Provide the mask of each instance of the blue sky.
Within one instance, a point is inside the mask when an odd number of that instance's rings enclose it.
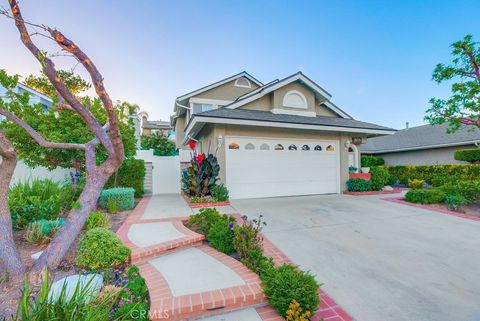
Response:
[[[447,97],[449,93],[448,85],[438,85],[430,79],[436,63],[450,61],[450,44],[469,33],[479,40],[480,20],[473,18],[480,8],[480,1],[266,1],[261,0],[249,1],[124,1],[22,0],[21,5],[26,19],[58,28],[75,41],[90,55],[105,77],[107,88],[113,98],[137,103],[150,114],[151,119],[168,119],[172,111],[175,97],[244,70],[263,82],[284,77],[301,70],[332,94],[334,102],[357,119],[402,129],[407,121],[412,125],[421,125],[430,97]],[[40,71],[38,64],[20,43],[12,22],[0,16],[0,67],[11,73],[26,75]],[[70,68],[75,63],[61,58],[57,65]],[[38,38],[39,43],[50,49],[49,44]]]

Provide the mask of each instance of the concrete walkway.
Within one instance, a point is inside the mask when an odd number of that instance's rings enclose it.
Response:
[[[324,289],[358,321],[480,321],[480,223],[427,210],[388,202],[381,199],[389,196],[361,196],[325,195],[321,196],[290,197],[232,201],[233,207],[252,218],[262,214],[268,224],[264,232],[268,238],[296,263],[316,274]]]
[[[262,320],[275,321],[282,320],[274,310],[269,306],[263,293],[258,276],[236,260],[203,244],[204,236],[191,231],[183,225],[183,221],[199,209],[191,209],[180,195],[163,195],[143,198],[116,234],[132,249],[131,262],[139,267],[141,275],[145,278],[150,294],[151,310],[152,320],[181,320],[220,314],[225,315],[213,317],[209,320],[252,321]],[[233,213],[234,209],[229,206],[223,206],[218,209],[223,213]],[[225,314],[224,313],[244,308],[247,309]],[[166,319],[163,312],[167,312],[169,318]]]

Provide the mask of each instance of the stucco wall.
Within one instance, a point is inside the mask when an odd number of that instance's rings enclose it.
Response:
[[[185,122],[186,118],[185,114],[177,118],[175,128],[174,127],[175,133],[175,137],[176,147],[179,148],[183,148],[182,143],[183,140],[185,136],[185,126],[186,126]]]
[[[201,98],[223,100],[234,100],[240,96],[254,89],[258,88],[258,85],[250,81],[251,85],[251,88],[237,87],[234,85],[236,80],[234,80],[199,94],[191,98]]]
[[[421,150],[415,151],[409,151],[393,153],[380,154],[376,155],[384,158],[386,165],[394,166],[403,165],[424,165],[447,164],[466,164],[466,162],[462,162],[454,160],[454,152],[459,149],[475,148],[474,144],[469,146],[463,146],[442,148]]]
[[[315,97],[313,91],[305,86],[301,84],[293,82],[278,89],[273,92],[273,107],[275,108],[293,111],[302,111],[315,112]],[[307,101],[308,108],[306,109],[292,108],[283,106],[283,101],[285,94],[292,90],[299,91],[304,95]]]
[[[19,160],[15,169],[13,177],[10,185],[23,181],[35,179],[49,179],[60,182],[64,182],[66,180],[70,180],[70,172],[74,172],[74,170],[59,168],[51,171],[46,168],[42,167],[31,168],[26,165],[23,161]],[[0,156],[0,165],[2,160]]]

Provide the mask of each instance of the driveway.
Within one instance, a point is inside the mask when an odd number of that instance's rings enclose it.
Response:
[[[453,321],[480,321],[480,222],[473,221],[384,201],[378,196],[323,195],[313,196],[236,200],[231,202],[239,213],[253,217],[263,214],[268,225],[265,229],[266,236],[295,262],[315,273],[319,282],[324,283],[323,289],[357,321]]]

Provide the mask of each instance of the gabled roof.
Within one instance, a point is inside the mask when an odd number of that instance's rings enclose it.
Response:
[[[366,144],[361,146],[361,151],[370,154],[377,154],[384,153],[426,149],[446,147],[452,146],[471,145],[480,140],[480,130],[477,129],[472,131],[472,127],[464,126],[454,133],[450,134],[447,133],[448,124],[442,124],[440,125],[424,125],[401,130],[397,131],[394,135],[377,137],[369,139]]]
[[[269,83],[259,88],[252,91],[241,96],[231,104],[225,106],[224,108],[235,109],[260,98],[269,93],[293,82],[299,81],[307,86],[313,90],[316,96],[322,97],[325,101],[324,104],[329,108],[342,117],[350,119],[353,118],[331,102],[331,94],[301,72],[298,72],[281,80],[276,80]]]
[[[172,127],[170,121],[146,121],[142,123],[142,128],[147,129],[171,129]]]
[[[239,73],[219,81],[203,87],[194,91],[188,93],[181,96],[177,97],[176,101],[179,102],[183,101],[191,97],[199,94],[232,81],[242,77],[244,77],[251,81],[259,86],[263,86],[263,83],[262,83],[258,80],[249,74],[245,71]],[[176,111],[176,107],[175,105],[175,109]]]

